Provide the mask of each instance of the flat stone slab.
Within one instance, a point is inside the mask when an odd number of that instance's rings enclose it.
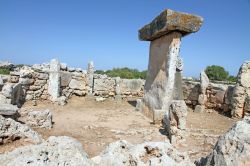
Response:
[[[15,105],[9,104],[0,104],[0,115],[13,115],[17,113],[18,109],[19,108]]]
[[[203,22],[203,18],[199,16],[178,12],[168,9],[164,11],[158,16],[149,24],[145,26],[141,29],[139,31],[139,39],[145,41],[151,41],[156,39],[173,31],[178,31],[184,36],[188,34],[193,33],[199,31],[200,27],[201,27]]]

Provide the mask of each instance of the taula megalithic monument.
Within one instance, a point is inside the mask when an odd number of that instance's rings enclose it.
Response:
[[[139,30],[139,39],[143,41],[150,41],[150,47],[149,58],[148,71],[145,85],[144,90],[144,96],[140,108],[145,115],[149,117],[155,122],[162,121],[165,116],[171,120],[171,116],[170,109],[176,108],[176,105],[183,105],[182,78],[182,70],[183,64],[182,60],[179,56],[180,46],[181,42],[181,38],[191,33],[197,32],[202,25],[203,21],[202,17],[185,13],[178,12],[168,9],[167,9],[154,19],[151,23],[146,25]],[[178,119],[178,126],[180,122]]]

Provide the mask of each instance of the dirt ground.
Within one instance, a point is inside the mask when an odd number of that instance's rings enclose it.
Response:
[[[103,102],[97,102],[92,98],[84,98],[74,97],[64,106],[59,106],[46,102],[38,102],[38,106],[32,106],[32,102],[27,102],[20,110],[43,110],[48,109],[52,111],[54,124],[52,130],[40,129],[34,129],[37,131],[46,139],[50,136],[68,136],[73,137],[82,143],[84,149],[89,155],[91,157],[98,155],[109,143],[119,140],[126,140],[133,144],[149,141],[169,141],[166,135],[162,134],[162,129],[161,125],[155,125],[151,123],[151,121],[139,112],[135,111],[134,102],[129,102],[125,101],[119,102],[115,102],[114,100],[108,99]],[[198,159],[199,157],[207,155],[210,152],[219,136],[227,131],[235,121],[229,118],[215,112],[209,113],[195,113],[189,110],[187,119],[188,133],[187,140],[180,146],[176,146],[179,150],[188,152],[192,160]],[[24,141],[19,140],[15,142],[0,146],[0,153],[12,150],[17,147],[29,144]]]

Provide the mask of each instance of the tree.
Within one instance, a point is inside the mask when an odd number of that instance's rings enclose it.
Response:
[[[208,66],[205,71],[205,72],[207,75],[209,79],[214,80],[220,81],[224,81],[228,80],[229,74],[224,68],[220,66],[212,65],[213,66]]]

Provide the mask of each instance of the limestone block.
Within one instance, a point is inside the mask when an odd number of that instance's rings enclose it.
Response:
[[[40,144],[36,145],[31,145],[23,147],[18,148],[13,151],[8,153],[2,154],[0,156],[1,165],[10,165],[14,166],[18,165],[43,166],[60,166],[64,165],[73,166],[93,166],[94,164],[88,159],[88,155],[84,151],[80,142],[79,142],[73,138],[62,136],[58,137],[52,136],[45,141]]]
[[[2,93],[5,97],[10,98],[12,97],[13,88],[13,84],[9,83],[7,83],[3,86],[2,91]]]
[[[67,64],[65,63],[61,63],[61,67],[60,65],[61,70],[67,70]]]
[[[9,104],[0,104],[0,115],[13,115],[17,113],[18,109],[19,108],[15,105]]]
[[[40,73],[36,72],[35,74],[35,78],[37,78],[41,80],[47,80],[49,78],[49,74],[47,73]]]
[[[72,89],[81,90],[85,90],[85,85],[83,81],[80,81],[73,79],[72,78],[69,84],[69,87]]]
[[[232,116],[239,118],[242,118],[243,116],[243,109],[246,97],[246,91],[244,87],[237,85],[236,85],[233,92],[232,105],[232,110],[231,112]]]
[[[50,129],[52,128],[52,115],[51,111],[47,110],[43,110],[45,111],[32,111],[27,114],[27,119],[26,117],[25,123],[32,127],[34,127]]]
[[[72,78],[72,74],[69,72],[61,72],[60,74],[61,80],[60,78],[61,84],[61,86],[64,87],[68,86]]]
[[[45,80],[39,80],[39,79],[35,81],[34,86],[43,86],[48,82]]]
[[[244,116],[250,116],[250,97],[249,95],[246,99],[244,109]]]
[[[250,61],[245,61],[247,62],[244,62],[240,68],[238,75],[238,79],[237,82],[242,86],[246,88],[250,88]]]
[[[19,84],[20,83],[23,85],[32,85],[33,84],[35,80],[34,79],[26,78],[20,78],[19,80]]]
[[[195,165],[200,166],[212,166],[210,165],[217,166],[245,166],[250,165],[250,133],[249,135],[250,127],[250,117],[245,117],[243,120],[239,121],[224,135],[220,137],[219,138],[211,154],[204,158],[200,159],[200,161]]]
[[[50,63],[50,71],[49,76],[48,91],[49,95],[50,93],[50,98],[52,101],[56,101],[60,95],[60,73],[59,75],[60,68],[60,64],[58,60],[52,59]]]
[[[194,112],[201,113],[205,111],[205,106],[203,105],[196,105],[195,108]]]
[[[153,40],[174,31],[178,31],[179,32],[183,35],[185,35],[199,31],[200,28],[203,22],[203,18],[202,17],[189,14],[185,13],[178,12],[168,9],[164,11],[158,16],[149,24],[145,26],[141,29],[139,31],[139,39],[142,40],[152,41]]]
[[[152,114],[154,114],[154,110],[162,110],[164,116],[164,112],[168,112],[169,107],[170,103],[173,98],[175,79],[176,68],[181,40],[180,41],[181,35],[180,33],[172,33],[162,37],[155,40],[151,42],[150,47],[150,54],[148,70],[146,82],[144,88],[144,96],[143,101],[149,109]],[[164,118],[160,116],[160,119],[154,119],[154,121],[160,121]]]
[[[18,83],[19,81],[19,76],[10,76],[9,81],[9,82],[14,83]]]
[[[175,125],[178,129],[185,130],[186,128],[186,123],[187,111],[187,107],[184,100],[173,100],[171,103],[169,111],[170,113],[170,119],[171,123],[175,123]]]
[[[206,90],[209,85],[209,79],[206,74],[205,71],[202,71],[200,74],[200,81],[201,85],[200,83],[201,88],[201,92],[202,94],[206,94]]]

